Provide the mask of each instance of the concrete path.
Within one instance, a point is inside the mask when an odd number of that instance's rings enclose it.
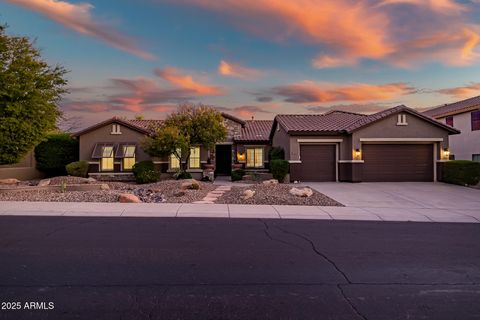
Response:
[[[214,190],[208,193],[202,200],[193,202],[195,204],[214,204],[216,200],[220,197],[226,192],[231,190],[231,186],[220,185]]]
[[[437,222],[480,223],[480,210],[474,208],[457,210],[449,209],[419,207],[415,208],[375,207],[332,207],[310,206],[249,205],[225,204],[176,204],[168,203],[164,204],[148,203],[131,204],[115,203],[79,203],[57,202],[0,202],[0,216],[81,216],[86,217],[90,216],[111,217],[179,217],[234,218],[298,219],[333,220],[397,221]]]

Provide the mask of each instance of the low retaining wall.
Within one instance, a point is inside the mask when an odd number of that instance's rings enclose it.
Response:
[[[12,192],[29,191],[38,191],[45,190],[58,191],[62,191],[62,186],[56,185],[50,185],[41,187],[35,186],[18,187],[10,188],[0,188],[0,193]],[[65,192],[72,191],[90,191],[105,190],[109,190],[108,185],[104,184],[81,184],[69,185],[67,184],[65,188]]]

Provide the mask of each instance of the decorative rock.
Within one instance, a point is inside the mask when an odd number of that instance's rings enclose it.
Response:
[[[181,190],[185,190],[189,189],[194,190],[198,190],[200,189],[200,185],[199,182],[194,179],[188,179],[183,182],[182,182],[181,186]]]
[[[280,182],[276,179],[271,179],[263,181],[263,184],[266,185],[275,185],[279,183]]]
[[[175,197],[181,197],[185,195],[187,193],[184,191],[180,191],[182,190],[178,191],[175,193],[174,194]]]
[[[110,190],[110,188],[108,184],[101,184],[100,189],[103,190]]]
[[[42,187],[50,185],[51,180],[49,179],[43,179],[42,181],[41,179],[37,185],[38,187]]]
[[[247,190],[244,191],[244,195],[243,199],[246,200],[251,198],[255,195],[255,191],[247,189]]]
[[[295,188],[290,189],[289,193],[295,196],[302,197],[309,197],[313,195],[313,193],[312,189],[308,188],[307,187],[302,189],[297,188],[293,187]]]
[[[98,181],[94,178],[90,177],[86,179],[85,182],[91,184],[91,183],[95,183]]]
[[[119,194],[119,199],[117,200],[121,203],[141,203],[142,201],[136,196],[132,194],[126,193],[121,193],[123,194]]]
[[[17,184],[21,181],[20,180],[12,178],[7,178],[9,179],[0,179],[0,184],[10,185],[11,184]]]

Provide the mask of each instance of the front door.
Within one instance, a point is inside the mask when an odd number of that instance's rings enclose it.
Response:
[[[231,174],[232,152],[232,146],[230,145],[216,145],[215,160],[216,158],[215,163],[216,166],[215,171],[215,175],[229,175]]]

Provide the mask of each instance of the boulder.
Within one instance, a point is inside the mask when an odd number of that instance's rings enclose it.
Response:
[[[119,194],[119,196],[118,201],[121,203],[141,203],[142,201],[136,196],[132,194],[126,193],[121,193],[123,194]]]
[[[108,184],[101,184],[100,189],[103,190],[110,190],[110,188]]]
[[[200,188],[200,184],[197,180],[193,179],[186,179],[181,185],[181,190],[188,190],[186,189],[199,190]]]
[[[276,179],[271,179],[263,181],[263,184],[266,185],[276,185],[280,182]]]
[[[49,179],[42,179],[44,180],[40,180],[37,185],[38,187],[42,187],[50,185],[51,180]]]
[[[85,182],[86,183],[90,184],[95,183],[98,181],[94,178],[90,177],[86,179]]]
[[[20,180],[13,178],[8,178],[6,179],[0,179],[0,184],[8,185],[15,184],[21,183],[20,182]]]
[[[313,190],[307,187],[301,189],[293,187],[294,188],[290,189],[289,193],[295,196],[302,197],[309,197],[313,195]]]
[[[243,199],[246,200],[251,198],[255,195],[255,191],[247,189],[248,190],[245,190],[243,194],[244,194]]]

